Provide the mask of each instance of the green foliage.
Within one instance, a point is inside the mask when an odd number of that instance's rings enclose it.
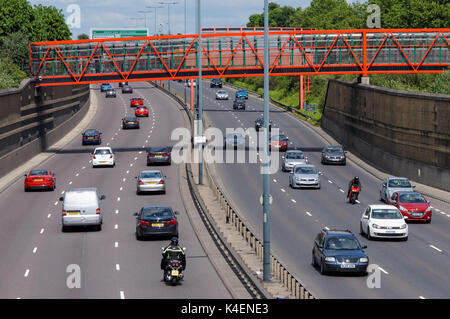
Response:
[[[29,56],[29,40],[26,34],[20,32],[16,32],[10,34],[4,38],[2,44],[0,53],[0,57],[5,57],[9,58],[17,65],[23,69],[25,69],[28,64]]]
[[[26,73],[20,70],[20,69],[10,58],[4,57],[0,59],[0,89],[4,89],[14,87],[18,87],[21,81],[27,77]]]
[[[5,37],[12,33],[20,32],[24,34],[30,35],[32,31],[32,22],[34,18],[33,9],[27,0],[0,0],[0,41]]]
[[[52,6],[44,6],[39,4],[39,5],[34,6],[34,20],[32,26],[33,26],[32,41],[49,41],[68,40],[71,36],[71,32],[65,22],[64,16],[61,9],[59,10]]]
[[[79,34],[77,38],[78,40],[82,40],[89,39],[89,36],[87,34],[81,33],[83,34]]]

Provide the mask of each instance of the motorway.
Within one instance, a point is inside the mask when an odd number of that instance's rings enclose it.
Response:
[[[290,146],[300,147],[308,158],[309,163],[315,164],[322,173],[320,190],[301,189],[290,189],[288,182],[288,173],[284,173],[280,170],[271,176],[270,192],[273,198],[271,209],[271,250],[282,263],[315,297],[323,298],[448,298],[450,294],[450,236],[448,231],[450,224],[450,205],[437,199],[429,198],[434,209],[432,224],[409,224],[409,238],[407,242],[383,240],[369,241],[359,234],[359,222],[364,209],[370,204],[378,204],[381,181],[362,168],[348,160],[346,166],[320,165],[320,151],[327,144],[325,140],[292,115],[272,106],[269,118],[274,122],[273,127],[277,127],[289,137]],[[356,234],[361,243],[368,245],[366,252],[375,268],[381,277],[380,288],[369,288],[366,282],[369,277],[360,276],[322,275],[311,266],[311,253],[315,236],[324,227],[350,230]],[[262,240],[262,207],[259,203],[259,198],[262,193],[262,176],[259,172],[261,164],[225,164],[215,164],[221,186],[234,207],[240,212],[241,217],[257,236]],[[215,101],[215,89],[209,89],[209,81],[204,81],[204,114],[211,126],[219,128],[224,132],[226,128],[245,128],[254,127],[254,121],[263,114],[263,101],[249,95],[246,111],[236,111],[231,108],[235,90],[227,88],[231,99],[227,101]],[[362,192],[359,198],[360,204],[354,206],[346,203],[346,193],[349,180],[355,175],[359,176],[362,183]],[[171,87],[183,96],[184,88],[182,83],[171,82]]]
[[[64,298],[79,299],[104,298],[109,299],[150,298],[232,298],[215,271],[193,230],[183,205],[178,183],[180,166],[174,163],[170,166],[159,167],[167,177],[167,194],[136,196],[136,177],[140,170],[147,168],[145,147],[171,144],[169,139],[172,128],[185,126],[180,107],[165,95],[147,83],[133,83],[134,94],[124,95],[118,90],[116,99],[106,99],[95,84],[91,88],[91,100],[98,100],[98,111],[89,126],[102,131],[102,146],[111,146],[116,153],[116,166],[112,168],[92,168],[90,161],[94,146],[81,146],[81,136],[75,137],[63,150],[56,153],[39,167],[53,171],[56,175],[56,190],[52,192],[24,192],[21,178],[0,194],[0,298]],[[184,279],[178,287],[166,286],[162,281],[162,273],[160,269],[161,247],[168,244],[168,239],[137,241],[135,237],[135,218],[132,214],[145,205],[167,205],[180,212],[179,220],[180,245],[187,248],[187,266]],[[79,187],[96,187],[107,197],[103,204],[104,223],[101,232],[82,229],[61,233],[61,204],[58,200],[65,190]],[[146,105],[150,105],[151,117],[142,119],[140,130],[121,130],[121,118],[135,111],[129,107],[129,100],[132,96],[143,97]],[[72,279],[73,269],[71,265],[78,265],[81,272],[80,288],[68,288],[67,281]]]

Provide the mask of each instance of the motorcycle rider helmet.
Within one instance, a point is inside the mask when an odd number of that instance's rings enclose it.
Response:
[[[172,237],[171,240],[171,245],[177,246],[178,244],[178,238],[176,237]]]
[[[354,182],[359,182],[359,177],[357,176],[354,177]]]

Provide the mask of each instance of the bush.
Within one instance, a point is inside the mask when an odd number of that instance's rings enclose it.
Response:
[[[27,74],[25,72],[21,71],[19,67],[9,58],[5,57],[6,58],[0,58],[0,89],[5,89],[19,86],[22,80],[26,78]]]

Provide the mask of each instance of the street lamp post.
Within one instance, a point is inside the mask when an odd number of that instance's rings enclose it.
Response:
[[[172,34],[171,33],[170,26],[170,5],[174,5],[179,3],[177,2],[157,2],[162,5],[167,5],[168,11],[168,35]]]
[[[147,13],[151,13],[152,12],[151,10],[147,11],[144,11],[140,10],[139,12],[138,10],[138,13],[142,13],[144,14],[145,24],[145,28],[147,28]]]
[[[164,7],[162,6],[157,6],[159,7],[153,6],[146,6],[146,8],[149,8],[154,9],[155,16],[154,25],[154,35],[158,34],[157,33],[157,25],[156,21],[157,15],[157,9],[162,8]]]
[[[201,1],[197,0],[197,23],[196,27],[198,36],[197,49],[198,73],[198,78],[197,91],[198,96],[197,100],[198,104],[198,116],[197,133],[198,137],[203,135],[202,128],[202,114],[203,110],[202,101],[202,66],[201,43]],[[200,142],[198,145],[199,149],[199,164],[198,169],[199,179],[198,181],[201,186],[203,183],[203,146]]]

